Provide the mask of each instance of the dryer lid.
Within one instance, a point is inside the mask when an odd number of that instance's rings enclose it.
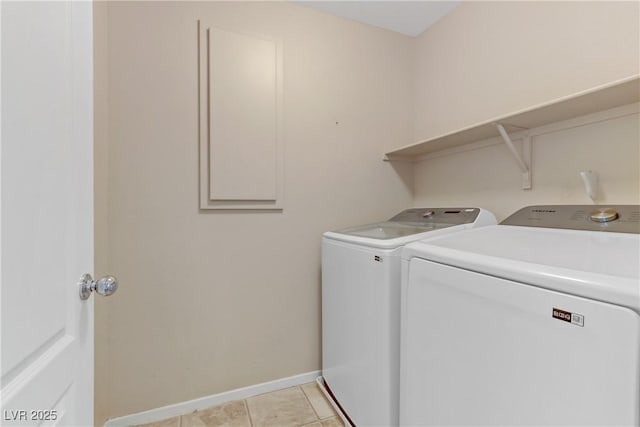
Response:
[[[403,251],[403,259],[420,258],[493,276],[584,297],[625,306],[640,312],[640,235],[627,233],[605,233],[599,232],[501,225],[496,225],[434,238],[426,242],[417,242],[407,245]]]

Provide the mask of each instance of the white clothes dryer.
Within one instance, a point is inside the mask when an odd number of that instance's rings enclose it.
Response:
[[[403,256],[400,421],[402,426],[485,425],[585,426],[640,425],[640,206],[592,206],[532,206],[518,211],[500,224],[410,244],[405,247]]]
[[[479,226],[496,224],[495,216],[486,210],[475,208],[415,208],[406,210],[384,222],[324,233],[322,243],[322,347],[324,384],[351,423],[360,426],[392,426],[398,424],[400,320],[400,251],[405,244],[417,240]]]

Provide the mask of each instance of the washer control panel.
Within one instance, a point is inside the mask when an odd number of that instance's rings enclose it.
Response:
[[[566,229],[615,232],[640,234],[640,205],[547,205],[543,206],[531,206],[521,209],[504,220],[500,225],[508,225]]]
[[[414,208],[403,211],[390,219],[389,221],[396,222],[430,224],[434,223],[445,224],[461,224],[474,223],[480,212],[480,208],[462,208]]]
[[[616,209],[610,208],[599,208],[590,212],[590,219],[595,222],[604,223],[608,222],[613,221],[619,218],[619,215]]]

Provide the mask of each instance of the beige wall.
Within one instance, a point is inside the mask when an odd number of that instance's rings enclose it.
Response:
[[[470,1],[463,3],[417,38],[417,51],[414,136],[416,141],[446,133],[629,76],[640,73],[640,31],[639,26],[640,2],[595,1],[591,2],[507,1],[488,2]]]
[[[96,302],[96,422],[122,415],[320,368],[320,315],[319,238],[322,231],[384,218],[409,205],[477,205],[493,210],[501,218],[524,205],[536,203],[588,203],[576,172],[592,168],[601,174],[602,202],[639,203],[638,114],[534,137],[533,191],[520,190],[518,169],[502,145],[431,158],[415,165],[382,163],[382,153],[390,149],[638,72],[638,3],[465,2],[416,40],[284,3],[140,3],[114,2],[97,9],[96,38],[96,79],[96,274],[117,274],[122,286],[114,298]],[[283,37],[285,57],[285,210],[281,213],[198,212],[196,18],[208,18],[223,27]]]
[[[414,137],[416,141],[441,134],[639,73],[640,32],[639,23],[640,3],[636,2],[465,2],[417,38],[417,53]],[[523,191],[520,186],[520,172],[504,144],[428,159],[415,165],[414,205],[476,205],[492,210],[501,219],[523,206],[533,204],[590,203],[577,172],[590,169],[598,171],[601,178],[599,203],[640,203],[638,115],[543,135],[533,139],[533,190]]]
[[[96,101],[108,104],[108,198],[108,271],[118,277],[121,287],[108,303],[108,315],[97,322],[108,321],[108,331],[96,330],[103,347],[98,346],[97,375],[97,413],[114,417],[292,375],[320,369],[320,236],[323,231],[388,217],[411,204],[411,169],[382,162],[382,153],[391,145],[411,142],[413,39],[284,3],[263,3],[147,3],[109,2],[108,7],[108,41],[96,40],[97,54],[108,53],[108,96]],[[278,213],[227,212],[198,212],[197,18],[205,18],[223,27],[281,37],[284,42],[285,209]]]

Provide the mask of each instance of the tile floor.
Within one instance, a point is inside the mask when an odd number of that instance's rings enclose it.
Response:
[[[203,410],[157,422],[142,425],[137,427],[211,427],[215,426],[244,427],[344,427],[343,423],[325,397],[316,383],[312,382],[299,386],[292,387],[239,400],[230,402]]]

